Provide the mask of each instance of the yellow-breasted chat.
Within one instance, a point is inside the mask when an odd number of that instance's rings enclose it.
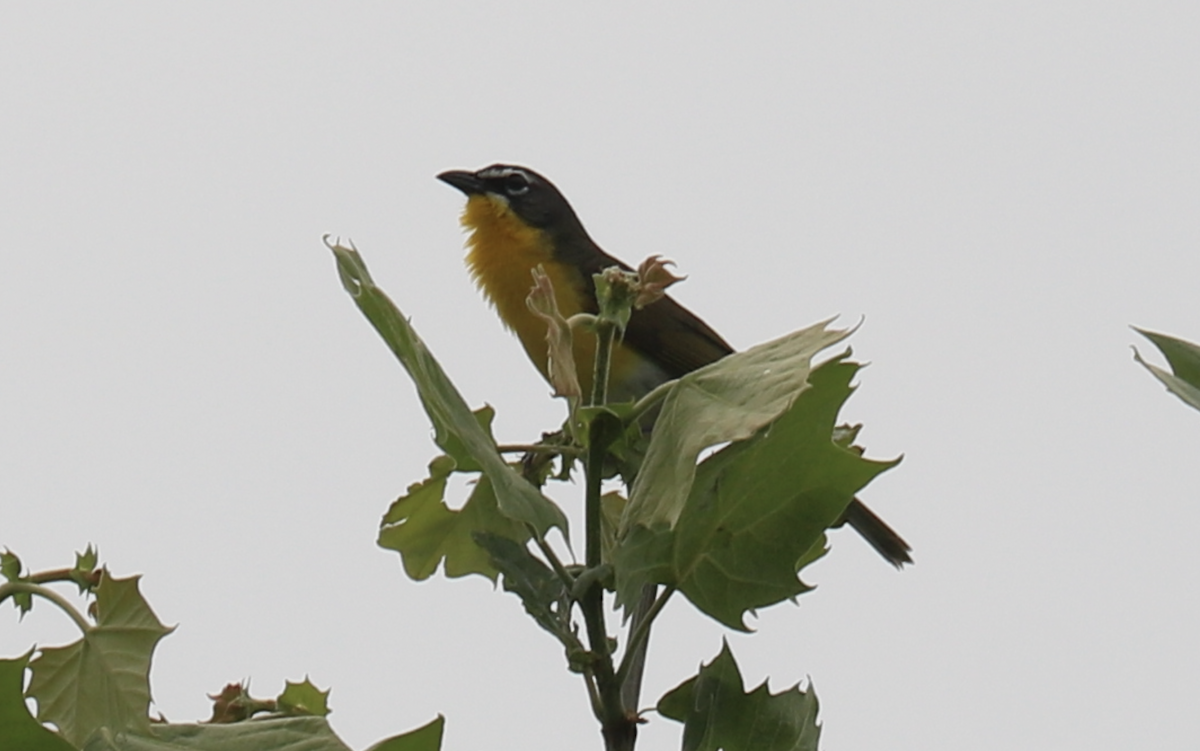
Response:
[[[507,327],[514,331],[539,372],[548,379],[548,358],[545,323],[529,310],[525,302],[532,286],[532,271],[540,265],[553,283],[557,305],[563,316],[598,312],[593,275],[612,265],[631,271],[630,267],[602,250],[589,236],[571,205],[549,180],[528,168],[498,164],[474,172],[456,170],[439,173],[438,178],[463,192],[468,198],[461,222],[469,232],[467,265],[476,283]],[[668,295],[642,308],[633,310],[622,340],[614,347],[609,382],[610,401],[638,398],[660,384],[732,354],[733,348],[707,324]],[[911,562],[908,543],[857,499],[852,500],[841,521],[850,524],[893,566]],[[582,393],[590,393],[595,347],[594,337],[576,334],[574,347]]]

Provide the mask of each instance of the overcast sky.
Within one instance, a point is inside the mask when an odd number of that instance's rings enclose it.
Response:
[[[1200,341],[1200,6],[1193,2],[1009,2],[999,3],[607,3],[602,11],[565,3],[4,4],[0,9],[0,541],[36,570],[60,566],[91,541],[115,575],[144,574],[142,588],[162,620],[180,627],[159,646],[152,675],[155,709],[176,722],[208,717],[207,693],[246,677],[260,696],[306,676],[331,691],[333,728],[356,748],[446,714],[446,750],[600,748],[579,678],[565,671],[560,646],[525,617],[519,601],[480,578],[413,583],[374,541],[380,515],[437,453],[412,385],[341,288],[322,233],[350,238],[473,405],[494,404],[500,439],[525,442],[560,424],[564,412],[472,286],[462,263],[461,196],[433,175],[503,161],[530,165],[559,184],[601,246],[631,262],[664,253],[689,277],[675,295],[741,348],[839,313],[866,368],[842,418],[866,424],[859,438],[874,458],[906,457],[862,496],[913,543],[916,566],[897,574],[849,531],[832,533],[833,552],[807,572],[817,591],[760,613],[754,636],[731,635],[676,597],[656,629],[647,671],[647,704],[717,654],[726,635],[751,687],[768,677],[775,691],[811,677],[821,698],[824,749],[1193,749],[1200,731],[1197,463],[1200,419],[1132,361],[1130,323]],[[13,609],[0,611],[0,655],[75,638],[67,618],[43,604],[20,624]],[[678,749],[680,726],[652,715],[639,749]]]

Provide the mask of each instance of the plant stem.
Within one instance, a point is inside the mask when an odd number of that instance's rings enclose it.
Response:
[[[604,589],[597,581],[583,593],[580,603],[593,659],[596,695],[598,706],[597,719],[601,722],[606,751],[633,751],[636,736],[636,719],[626,711],[621,698],[620,684],[615,674],[609,640],[604,618]],[[601,495],[604,463],[607,447],[601,434],[601,421],[594,421],[591,426],[584,468],[586,479],[585,518],[585,562],[588,570],[601,566]],[[606,404],[607,384],[616,329],[615,323],[600,318],[596,325],[597,348],[592,392],[590,404],[594,406]]]
[[[619,684],[624,685],[633,666],[635,656],[646,640],[649,634],[651,625],[663,608],[668,600],[677,589],[673,586],[666,586],[664,590],[655,600],[652,606],[639,623],[635,624],[627,645],[621,662],[616,674],[616,678]]]
[[[533,539],[568,592],[571,591],[575,583],[575,579],[565,568],[551,547],[543,538],[536,534],[532,534]],[[531,528],[533,525],[526,525]]]
[[[496,446],[499,453],[532,453],[555,454],[564,454],[572,456],[579,456],[583,453],[574,447],[564,445],[560,446],[544,444],[504,444]]]
[[[29,574],[27,579],[30,583],[39,584],[44,584],[56,582],[69,582],[76,583],[75,575],[77,570],[70,568],[62,568]],[[84,578],[89,582],[92,587],[98,586],[101,574],[101,569],[96,569],[87,574]]]
[[[601,565],[601,502],[602,470],[607,446],[599,445],[598,432],[595,428],[599,423],[594,421],[589,441],[585,470],[587,480],[585,506],[585,562],[587,567],[591,568]],[[616,327],[614,323],[601,319],[596,323],[597,348],[590,406],[604,405],[607,398],[607,386]]]
[[[621,701],[620,686],[616,679],[609,647],[609,641],[604,622],[603,603],[603,588],[597,583],[589,589],[580,604],[584,617],[593,659],[595,679],[600,711],[597,718],[601,724],[607,751],[627,751],[633,748],[633,742],[636,735],[636,723],[627,714]]]
[[[603,588],[597,581],[583,593],[580,603],[584,618],[590,647],[593,657],[597,688],[601,705],[600,719],[608,743],[610,729],[623,724],[626,719],[620,697],[619,684],[616,680],[604,617]],[[586,563],[590,569],[601,564],[600,551],[599,517],[602,470],[605,448],[601,442],[594,440],[590,442],[585,468],[586,476],[586,534],[587,538]]]
[[[597,319],[596,326],[597,348],[592,392],[590,406],[604,405],[607,401],[607,391],[612,351],[617,327],[615,323],[602,319]]]
[[[57,592],[47,587],[27,582],[17,581],[0,585],[0,604],[10,596],[20,593],[28,593],[42,597],[52,602],[65,612],[76,624],[85,635],[91,630],[92,626],[82,614],[64,597]]]
[[[647,412],[654,408],[656,404],[664,399],[669,390],[675,386],[679,379],[674,379],[660,384],[636,402],[628,419],[630,423],[636,422]]]

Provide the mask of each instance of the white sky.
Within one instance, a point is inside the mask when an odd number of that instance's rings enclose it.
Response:
[[[143,589],[162,620],[181,626],[159,646],[152,677],[157,709],[176,722],[208,717],[207,693],[245,677],[266,696],[306,674],[332,691],[333,727],[356,748],[446,714],[446,750],[600,748],[579,679],[565,671],[559,645],[528,621],[517,599],[479,579],[408,582],[395,555],[373,545],[379,516],[435,454],[427,421],[403,372],[342,290],[321,233],[349,236],[473,404],[493,403],[502,440],[528,440],[561,422],[562,410],[472,288],[462,264],[461,196],[433,178],[441,170],[517,161],[547,174],[564,190],[599,243],[630,262],[662,252],[691,277],[676,294],[740,348],[836,314],[866,323],[851,341],[867,368],[843,418],[866,423],[861,439],[873,457],[906,459],[867,490],[865,500],[914,543],[917,566],[896,574],[850,532],[834,533],[832,554],[808,572],[818,591],[761,613],[757,635],[728,637],[751,686],[770,676],[775,691],[811,675],[821,699],[825,749],[1193,749],[1199,732],[1196,564],[1198,414],[1168,395],[1131,357],[1131,323],[1200,341],[1200,43],[1200,4],[1180,2],[613,4],[593,13],[565,3],[5,4],[0,10],[0,253],[0,540],[37,570],[65,565],[91,541],[115,574],[144,573]],[[656,630],[648,668],[647,703],[717,654],[724,631],[678,598]],[[19,624],[11,608],[0,612],[0,655],[74,638],[69,622],[46,605]],[[677,749],[680,725],[653,717],[639,748]]]

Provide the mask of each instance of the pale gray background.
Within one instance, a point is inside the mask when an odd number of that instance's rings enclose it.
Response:
[[[245,677],[264,695],[306,675],[332,690],[333,727],[356,747],[447,714],[447,750],[599,748],[579,679],[564,671],[559,646],[527,620],[518,601],[479,578],[413,584],[373,541],[380,514],[436,453],[412,386],[340,287],[321,233],[349,236],[473,404],[493,403],[502,439],[527,440],[560,422],[563,411],[473,289],[462,266],[461,195],[433,179],[438,171],[513,160],[547,173],[564,189],[601,245],[631,262],[662,252],[691,277],[676,293],[740,348],[836,314],[866,324],[851,340],[857,357],[871,362],[843,417],[867,424],[861,437],[872,456],[907,458],[868,489],[865,499],[913,542],[918,566],[897,574],[849,532],[833,534],[833,553],[809,571],[818,591],[762,613],[754,637],[729,636],[751,686],[769,676],[776,691],[811,676],[821,697],[825,749],[1193,749],[1199,732],[1196,464],[1200,419],[1131,360],[1132,323],[1200,340],[1200,43],[1200,6],[1193,2],[1008,3],[608,3],[602,10],[565,3],[0,5],[0,539],[36,569],[63,565],[90,540],[116,574],[144,573],[143,588],[162,620],[181,625],[159,648],[152,675],[156,709],[179,722],[208,716],[206,693]],[[667,611],[648,665],[649,701],[717,654],[724,631],[679,600]],[[0,653],[71,639],[71,624],[45,605],[19,625],[14,610],[0,612]],[[643,733],[645,750],[677,748],[680,726],[654,717]]]

